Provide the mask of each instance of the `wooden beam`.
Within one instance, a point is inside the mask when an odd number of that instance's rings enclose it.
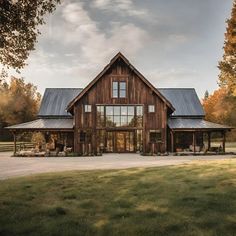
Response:
[[[211,132],[209,132],[207,133],[208,137],[208,152],[210,150],[211,146]]]
[[[174,150],[174,132],[172,131],[170,132],[171,136],[171,151],[173,154]]]
[[[195,150],[193,150],[195,154],[196,150],[196,134],[197,133],[193,132],[193,148]]]
[[[14,144],[14,156],[16,153],[16,132],[13,132]]]
[[[224,130],[222,133],[222,137],[223,149],[224,154],[225,152],[225,147],[226,137],[226,133]]]

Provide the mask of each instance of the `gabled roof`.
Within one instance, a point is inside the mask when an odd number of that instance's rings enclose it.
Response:
[[[77,96],[79,95],[82,90],[81,88],[47,88],[45,91],[41,104],[40,109],[38,115],[38,117],[59,117],[57,116],[64,117],[71,117],[71,114],[66,111],[66,108],[69,103],[70,102]]]
[[[73,130],[73,119],[67,118],[51,119],[41,118],[36,120],[28,122],[10,126],[5,128],[12,130],[46,130],[44,129],[51,130]]]
[[[171,116],[185,116],[204,117],[205,115],[203,108],[194,88],[158,88],[158,91],[171,102],[175,109],[174,114],[173,112]]]
[[[186,118],[172,118],[168,119],[168,125],[170,129],[183,130],[181,129],[190,130],[200,130],[198,129],[205,130],[211,129],[218,130],[228,130],[232,129],[232,128],[228,126],[215,123],[207,121],[202,119]]]
[[[74,104],[82,98],[92,87],[111,67],[118,59],[122,59],[127,65],[143,82],[158,96],[162,99],[164,103],[166,103],[169,108],[173,111],[175,110],[171,103],[149,82],[131,63],[129,61],[120,51],[116,56],[112,58],[110,62],[95,78],[95,79],[90,82],[79,95],[72,100],[67,107],[67,111],[71,111],[72,108]]]

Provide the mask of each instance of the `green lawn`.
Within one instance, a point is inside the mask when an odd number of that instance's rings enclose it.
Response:
[[[196,162],[191,165],[155,168],[103,171],[68,172],[49,174],[0,181],[0,235],[58,235],[123,235],[164,235],[182,235],[192,236],[216,235],[221,236],[236,235],[236,160],[213,162]]]

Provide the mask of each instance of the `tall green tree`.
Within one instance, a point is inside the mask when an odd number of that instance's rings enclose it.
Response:
[[[227,20],[227,27],[225,37],[224,49],[224,53],[222,61],[219,62],[219,66],[218,66],[220,70],[219,81],[220,86],[223,87],[227,88],[229,95],[235,96],[236,98],[236,0],[234,0],[231,16],[231,18]]]
[[[60,3],[60,0],[0,0],[0,63],[8,67],[11,67],[16,69],[20,69],[25,66],[25,62],[29,55],[29,52],[35,48],[35,44],[37,41],[37,37],[40,33],[38,26],[45,23],[44,18],[45,15],[54,11],[58,3]]]

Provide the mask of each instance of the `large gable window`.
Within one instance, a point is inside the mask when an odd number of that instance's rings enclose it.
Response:
[[[126,98],[126,82],[124,81],[119,81],[121,82],[115,81],[113,81],[112,84],[112,97],[115,98]]]

